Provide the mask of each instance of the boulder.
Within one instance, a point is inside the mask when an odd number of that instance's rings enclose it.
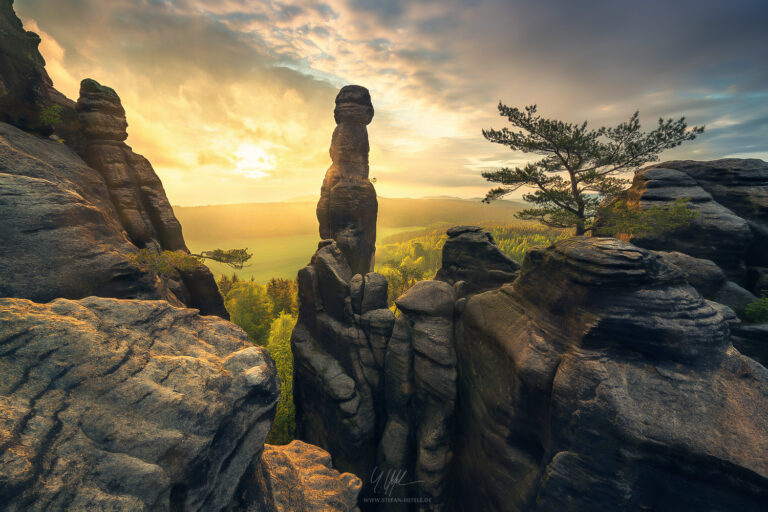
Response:
[[[260,461],[252,465],[240,485],[236,497],[226,510],[230,512],[353,512],[358,511],[357,500],[362,484],[360,479],[349,473],[340,474],[331,466],[331,459],[328,453],[315,446],[298,441],[294,441],[287,445],[281,446],[265,445]]]
[[[2,404],[0,500],[7,511],[48,510],[220,510],[228,505],[246,468],[260,456],[279,396],[279,384],[274,364],[265,349],[253,346],[240,328],[215,317],[201,316],[196,310],[175,308],[163,301],[122,300],[91,297],[77,301],[57,299],[45,305],[14,298],[0,299],[0,400]]]
[[[680,271],[691,285],[703,296],[710,298],[719,292],[727,280],[724,272],[715,263],[710,260],[696,258],[680,252],[668,252],[660,251],[658,253],[667,265]]]
[[[528,254],[519,278],[512,284],[470,297],[457,325],[458,399],[456,410],[454,506],[462,510],[713,510],[762,510],[768,493],[768,414],[764,405],[768,399],[768,370],[733,349],[723,312],[706,301],[658,254],[614,239],[577,237]]]
[[[732,281],[727,281],[714,295],[713,300],[727,306],[735,312],[738,316],[743,316],[744,311],[749,304],[757,300],[757,297],[737,284]]]
[[[442,265],[435,276],[436,280],[444,281],[452,285],[463,282],[460,286],[463,295],[495,288],[512,281],[517,277],[520,265],[509,257],[499,249],[490,233],[477,226],[456,226],[447,231],[448,238],[445,243],[442,254]]]

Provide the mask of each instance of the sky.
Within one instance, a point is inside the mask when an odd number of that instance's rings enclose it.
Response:
[[[662,159],[709,159],[735,156],[768,159],[768,8],[766,0],[424,0],[282,0],[16,0],[15,9],[27,28],[42,35],[41,51],[57,90],[77,100],[80,79],[89,77],[115,89],[121,97],[129,123],[127,143],[152,162],[173,205],[190,205],[277,201],[317,195],[328,165],[335,95],[343,84],[358,84],[369,88],[376,113],[369,128],[371,168],[378,194],[387,197],[482,197],[490,186],[479,174],[484,170],[519,165],[535,158],[486,141],[480,130],[506,126],[497,109],[499,101],[511,106],[537,104],[543,116],[600,126],[625,122],[636,109],[645,129],[652,129],[659,117],[685,117],[691,125],[707,125],[699,139],[662,154]]]

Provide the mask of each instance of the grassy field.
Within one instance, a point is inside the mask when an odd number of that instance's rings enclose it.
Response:
[[[319,234],[302,234],[298,235],[214,240],[209,240],[204,243],[193,240],[188,240],[188,245],[193,254],[213,247],[225,249],[247,247],[254,255],[249,265],[242,269],[236,271],[241,278],[248,279],[254,278],[257,282],[265,283],[272,278],[295,278],[298,270],[307,265],[311,257],[316,250],[319,239]],[[379,228],[377,232],[377,245],[387,238],[398,233],[423,229],[419,226],[407,226],[398,228]],[[213,262],[205,262],[217,278],[223,274],[231,275],[235,271],[226,265]]]
[[[299,269],[306,265],[316,249],[319,238],[317,220],[315,214],[316,201],[305,200],[292,202],[186,207],[173,207],[182,226],[185,239],[190,250],[196,253],[217,248],[226,249],[247,247],[254,255],[249,265],[236,273],[241,277],[263,283],[274,277],[295,278]],[[498,201],[488,206],[478,201],[452,198],[402,199],[379,198],[379,212],[377,234],[377,247],[388,243],[393,236],[406,233],[420,234],[425,229],[439,225],[441,229],[460,224],[504,224],[513,219],[515,211],[520,209],[521,203],[512,201]],[[216,276],[233,273],[233,269],[222,264],[210,263],[209,267]]]

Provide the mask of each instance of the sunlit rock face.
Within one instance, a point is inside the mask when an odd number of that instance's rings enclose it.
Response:
[[[280,392],[275,366],[265,349],[253,346],[243,331],[231,323],[187,309],[176,308],[163,301],[118,300],[93,297],[77,301],[58,299],[43,305],[20,299],[0,299],[0,426],[0,500],[7,511],[58,510],[184,510],[216,511],[228,505],[245,471],[260,456]]]
[[[733,349],[722,309],[703,299],[678,270],[671,267],[656,253],[613,239],[577,237],[528,254],[519,278],[512,284],[470,298],[457,324],[456,345],[458,384],[454,497],[456,510],[665,510],[762,510],[768,491],[768,370]]]
[[[350,85],[342,88],[336,98],[334,115],[337,125],[333,133],[330,154],[333,163],[326,173],[317,210],[321,239],[334,239],[345,256],[353,273],[363,275],[373,270],[378,204],[374,187],[369,180],[369,145],[366,125],[371,122],[374,112],[368,90],[360,86]]]
[[[260,462],[251,466],[241,482],[235,498],[225,511],[230,512],[359,512],[356,501],[362,485],[361,479],[349,473],[340,474],[332,466],[330,454],[317,447],[300,441],[293,441],[289,444],[282,446],[265,445]]]

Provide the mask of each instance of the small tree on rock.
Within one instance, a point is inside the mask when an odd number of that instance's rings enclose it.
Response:
[[[576,234],[581,235],[592,229],[594,217],[602,200],[616,196],[630,184],[621,175],[638,169],[646,163],[658,160],[659,154],[664,150],[679,146],[682,142],[691,140],[704,131],[704,127],[695,126],[689,129],[684,118],[659,120],[657,128],[647,133],[640,130],[639,113],[635,112],[629,121],[612,128],[589,129],[586,122],[577,124],[543,118],[538,114],[536,105],[526,107],[522,110],[499,103],[499,114],[508,119],[514,129],[483,130],[484,137],[492,142],[504,145],[515,151],[544,155],[543,159],[513,169],[507,168],[481,173],[485,179],[501,185],[489,191],[484,201],[489,202],[526,186],[534,191],[524,194],[522,199],[535,205],[518,213],[518,218],[539,221],[547,226],[561,228],[575,228]]]

